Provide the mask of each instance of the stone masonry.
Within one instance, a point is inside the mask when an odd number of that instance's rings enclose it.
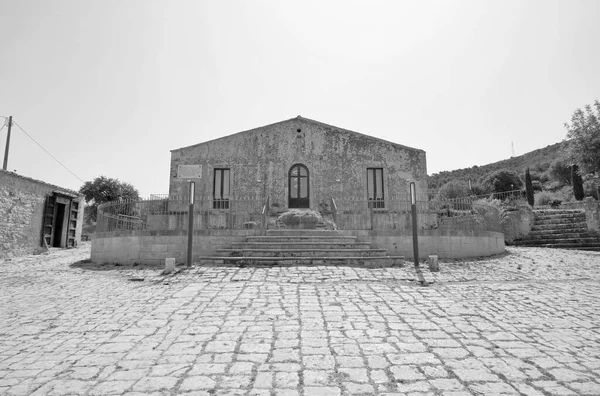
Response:
[[[47,195],[57,191],[64,192],[77,197],[77,192],[22,176],[12,172],[0,170],[0,258],[11,257],[42,251],[42,227],[45,203]],[[83,219],[83,210],[80,209],[76,237],[77,242],[81,237],[81,226]]]
[[[161,267],[98,265],[89,263],[89,243],[83,248],[0,262],[0,386],[0,395],[73,395],[306,396],[377,395],[400,396],[519,396],[600,395],[600,320],[598,316],[600,275],[597,270],[600,253],[532,248],[509,248],[506,254],[491,258],[464,261],[440,260],[440,272],[422,271],[431,285],[424,288],[415,282],[415,272],[409,262],[402,268],[366,268],[342,266],[249,267],[227,266],[199,266],[164,276]]]

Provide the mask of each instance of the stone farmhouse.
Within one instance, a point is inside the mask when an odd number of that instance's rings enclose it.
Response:
[[[84,204],[84,198],[74,191],[27,177],[8,171],[0,170],[0,258],[7,258],[45,251],[48,247],[67,248],[75,247],[80,243],[83,220]]]
[[[410,181],[416,182],[418,194],[425,194],[427,189],[426,155],[423,150],[412,148],[298,116],[294,118],[194,145],[172,150],[169,196],[184,196],[188,190],[188,180],[196,181],[196,195],[201,198],[210,198],[214,209],[227,209],[229,198],[238,196],[270,197],[272,206],[282,208],[309,208],[317,210],[329,204],[331,196],[373,201],[374,207],[385,208],[386,199],[401,197],[407,199]],[[182,178],[181,172],[185,172],[186,166],[197,169],[197,174]]]

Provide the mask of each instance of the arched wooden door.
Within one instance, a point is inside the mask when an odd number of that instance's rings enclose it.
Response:
[[[288,208],[309,208],[309,173],[307,167],[301,164],[294,164],[289,171],[289,195]]]

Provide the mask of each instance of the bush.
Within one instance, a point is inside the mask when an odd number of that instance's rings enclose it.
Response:
[[[439,190],[436,195],[436,200],[446,200],[451,199],[468,197],[471,192],[468,186],[465,182],[461,181],[450,181],[442,186]]]
[[[563,159],[559,158],[559,159],[555,160],[550,167],[547,172],[550,178],[557,182],[561,185],[571,185],[571,165]]]
[[[559,200],[558,196],[554,193],[549,192],[547,191],[543,191],[535,196],[535,205],[538,206],[542,206],[549,205],[553,202]]]
[[[306,210],[292,209],[279,216],[279,220],[283,223],[287,225],[296,225],[301,223],[305,224],[312,223],[317,223],[324,220],[323,219],[320,213],[312,210]]]
[[[482,178],[482,183],[484,187],[489,189],[494,192],[498,193],[521,189],[523,183],[518,174],[514,172],[507,169],[502,169],[497,171],[489,173]]]
[[[573,189],[573,193],[576,200],[581,201],[585,196],[584,192],[583,181],[579,171],[578,166],[574,164],[571,167],[571,176]]]
[[[593,197],[597,200],[600,200],[599,196],[598,195],[598,191],[596,186],[600,185],[598,182],[591,179],[589,179],[584,181],[583,187],[584,187],[585,196],[589,196]]]

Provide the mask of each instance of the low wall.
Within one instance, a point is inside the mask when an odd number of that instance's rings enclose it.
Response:
[[[175,258],[178,263],[185,262],[187,251],[187,235],[185,231],[175,230],[159,230],[155,231],[120,231],[96,233],[92,241],[91,254],[92,262],[98,264],[110,263],[131,264],[163,264],[165,258]],[[488,256],[505,252],[504,235],[498,232],[454,230],[445,231],[432,230],[419,231],[419,256],[424,259],[429,255],[437,255],[441,258],[464,258]],[[389,255],[401,255],[409,258],[413,258],[412,245],[412,235],[406,231],[394,230],[341,230],[340,235],[356,236],[363,241],[370,241],[374,247],[387,249]],[[228,247],[232,243],[242,242],[247,236],[260,235],[261,230],[198,230],[194,232],[193,257],[201,255],[213,255],[218,248]]]
[[[586,221],[588,230],[595,233],[600,234],[600,202],[596,201],[593,197],[588,197],[584,202],[584,207],[586,214]]]
[[[91,254],[92,262],[98,264],[110,263],[131,264],[137,263],[144,264],[163,264],[165,258],[175,258],[177,263],[185,262],[187,254],[187,231],[179,230],[160,230],[138,231],[117,231],[96,233],[92,239]],[[230,243],[242,242],[246,236],[259,235],[262,230],[251,229],[247,230],[194,230],[194,238],[193,253],[194,257],[202,255],[213,255],[217,249],[227,247]]]
[[[496,255],[505,251],[504,235],[500,232],[453,230],[444,231],[434,230],[421,230],[418,235],[419,249],[419,257],[423,259],[430,255],[437,255],[441,258],[467,258]],[[353,235],[362,240],[371,241],[374,247],[387,249],[389,255],[400,255],[413,259],[413,243],[412,234],[393,230],[342,230],[341,234],[349,236]]]

